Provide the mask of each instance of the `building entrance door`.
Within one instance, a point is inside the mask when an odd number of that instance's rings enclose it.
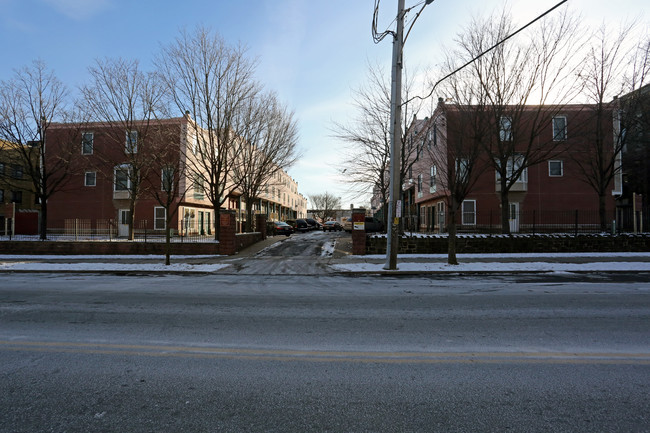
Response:
[[[520,220],[519,203],[515,202],[508,205],[510,210],[509,215],[509,224],[511,233],[518,233],[519,231]]]
[[[130,213],[129,209],[120,209],[118,216],[119,217],[118,222],[118,237],[128,237],[129,233],[129,219]]]

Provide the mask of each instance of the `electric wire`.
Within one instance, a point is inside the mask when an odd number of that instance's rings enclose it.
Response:
[[[415,96],[404,102],[402,105],[407,104],[416,99],[425,100],[432,96],[437,86],[442,82],[466,67],[497,47],[524,30],[568,1],[569,0],[562,0],[554,6],[525,25],[495,44],[466,63],[445,76],[436,82],[433,86],[429,94],[423,97],[421,96]]]

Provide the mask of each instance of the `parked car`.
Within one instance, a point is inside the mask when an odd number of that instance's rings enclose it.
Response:
[[[310,218],[306,218],[305,220],[312,230],[318,230],[323,226],[315,220]]]
[[[364,228],[366,232],[384,232],[384,225],[382,221],[374,217],[365,217],[364,224]],[[343,228],[346,232],[350,232],[354,229],[354,224],[351,218],[343,223]]]
[[[286,223],[292,226],[295,232],[305,232],[310,230],[311,228],[304,219],[298,219],[296,220],[287,220]]]
[[[336,221],[326,221],[323,225],[323,231],[341,231],[343,228],[341,224]]]
[[[293,227],[286,223],[281,221],[277,221],[273,223],[273,225],[274,235],[283,234],[287,236],[290,236],[294,231]]]
[[[374,217],[365,217],[364,227],[366,232],[382,232],[384,229],[384,225],[382,221]]]

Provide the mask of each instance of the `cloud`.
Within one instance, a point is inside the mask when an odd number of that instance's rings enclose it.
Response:
[[[75,21],[81,21],[90,18],[107,9],[110,5],[110,0],[43,0],[45,3],[50,5],[60,13]]]

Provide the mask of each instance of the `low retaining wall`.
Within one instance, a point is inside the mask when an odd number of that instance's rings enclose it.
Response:
[[[1,241],[0,246],[0,254],[35,255],[159,255],[165,255],[165,243],[121,241],[106,242],[84,241],[80,242],[68,241]],[[181,243],[173,242],[171,246],[171,253],[175,255],[212,255],[219,254],[219,243],[215,242],[197,243]]]
[[[0,241],[0,254],[25,255],[158,255],[165,255],[165,243],[160,242],[106,241],[99,242],[91,241]],[[216,242],[186,243],[172,242],[171,247],[171,255],[212,255],[223,254],[220,250],[220,244]],[[239,251],[264,239],[263,233],[245,233],[235,235],[236,251]]]
[[[264,240],[264,234],[260,232],[255,232],[251,233],[245,233],[237,234],[235,237],[236,250],[239,251],[243,250],[245,248],[258,242]]]
[[[538,253],[571,252],[650,252],[650,234],[644,234],[638,235],[630,234],[620,235],[518,235],[474,235],[470,236],[459,235],[457,239],[457,253]],[[399,243],[399,254],[446,254],[448,247],[447,236],[425,236],[401,237]],[[366,237],[366,254],[386,254],[386,236],[371,235]]]

